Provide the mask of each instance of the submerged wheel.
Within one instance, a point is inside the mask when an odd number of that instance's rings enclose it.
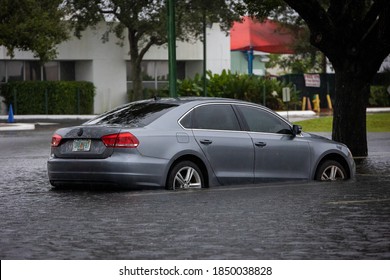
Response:
[[[328,160],[324,162],[323,162],[319,168],[318,169],[316,176],[316,180],[325,181],[346,180],[347,178],[347,174],[344,168],[341,164],[336,161],[332,160]]]
[[[167,189],[175,190],[178,189],[185,189],[204,188],[204,181],[202,172],[196,164],[190,161],[183,161],[176,164],[169,173],[167,185]]]

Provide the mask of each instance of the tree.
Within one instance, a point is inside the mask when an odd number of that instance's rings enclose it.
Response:
[[[295,12],[292,16],[277,19],[283,27],[294,35],[294,41],[291,47],[294,51],[293,55],[270,54],[270,61],[266,63],[266,67],[272,68],[277,66],[287,72],[296,74],[309,73],[326,73],[327,69],[327,60],[323,53],[309,42],[309,30],[305,24]],[[292,22],[293,17],[297,18]]]
[[[348,145],[354,156],[367,156],[366,110],[370,91],[370,83],[384,60],[390,53],[390,0],[312,0],[245,0],[252,13],[263,16],[272,11],[279,10],[285,11],[285,7],[292,8],[305,22],[310,32],[310,43],[323,52],[332,64],[335,71],[336,85],[336,93],[334,101],[334,113],[332,138]]]
[[[56,45],[68,38],[68,30],[66,24],[63,20],[63,10],[60,5],[63,0],[0,0],[0,44],[6,47],[8,53],[12,58],[15,49],[28,50],[32,51],[35,57],[39,57],[42,62],[46,62],[56,56]]]
[[[142,99],[142,80],[141,63],[144,56],[153,45],[161,46],[167,43],[167,19],[166,0],[66,0],[64,2],[67,8],[77,36],[81,37],[81,33],[87,26],[93,26],[103,20],[111,22],[109,32],[114,32],[120,40],[128,39],[130,48],[129,52],[133,77],[133,83],[134,99]],[[216,0],[218,1],[192,0],[176,0],[176,36],[178,40],[191,40],[191,38],[200,38],[202,27],[202,20],[205,14],[208,21],[216,22],[220,22],[223,29],[228,30],[233,21],[239,18],[232,7],[239,4],[234,1]]]
[[[317,51],[312,53],[297,53],[293,55],[269,54],[269,60],[266,64],[266,68],[272,68],[277,67],[282,68],[284,72],[289,73],[295,74],[314,73],[322,73],[323,69],[322,65],[323,61],[321,53]]]

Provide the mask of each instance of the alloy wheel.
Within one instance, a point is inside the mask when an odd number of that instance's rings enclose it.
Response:
[[[321,180],[323,181],[327,181],[344,180],[345,178],[345,176],[343,170],[337,166],[333,165],[331,165],[324,169],[324,170],[321,176]]]
[[[202,186],[202,181],[200,176],[198,172],[194,168],[189,166],[185,166],[180,169],[179,170],[176,174],[173,181],[173,189],[182,189],[197,188],[201,188]]]

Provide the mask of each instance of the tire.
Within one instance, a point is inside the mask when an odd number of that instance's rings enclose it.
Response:
[[[325,160],[320,166],[317,171],[315,179],[321,181],[329,181],[344,180],[348,179],[347,174],[344,168],[339,162],[332,160]]]
[[[184,189],[199,189],[204,187],[204,180],[202,172],[196,164],[190,161],[183,161],[176,164],[171,170],[168,176],[167,184],[166,188],[171,190]]]

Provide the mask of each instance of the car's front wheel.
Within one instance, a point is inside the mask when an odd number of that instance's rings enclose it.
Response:
[[[328,160],[324,162],[323,162],[318,169],[316,176],[316,180],[325,181],[346,180],[347,178],[347,174],[344,168],[339,162],[332,160]]]
[[[169,173],[167,185],[167,189],[175,190],[180,189],[185,189],[204,188],[204,182],[203,175],[199,167],[194,163],[190,161],[183,161],[176,164]]]

